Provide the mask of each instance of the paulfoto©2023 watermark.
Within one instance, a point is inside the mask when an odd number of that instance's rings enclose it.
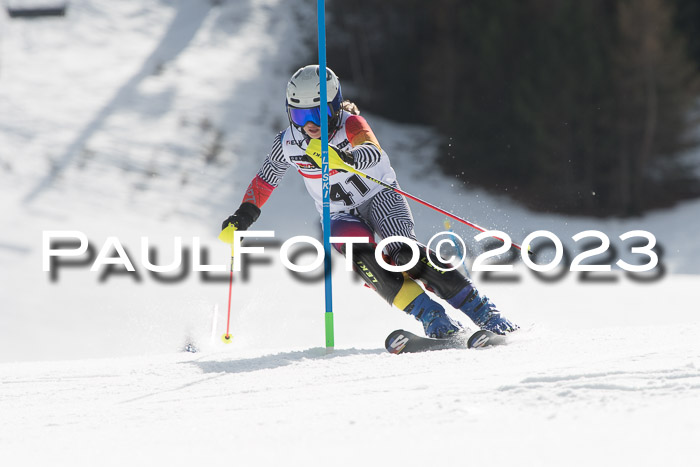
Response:
[[[88,268],[92,272],[100,273],[100,281],[105,282],[110,275],[132,273],[140,280],[138,265],[158,281],[170,283],[182,281],[191,273],[198,273],[203,282],[222,282],[224,278],[220,273],[238,271],[250,266],[251,260],[270,257],[264,246],[246,246],[241,243],[242,239],[275,239],[275,231],[235,231],[232,248],[233,254],[231,264],[208,264],[209,252],[202,244],[200,237],[192,237],[191,249],[183,245],[183,237],[173,237],[173,257],[169,264],[155,264],[158,252],[147,236],[140,239],[140,255],[133,257],[117,236],[109,236],[97,251],[83,231],[42,231],[42,270],[50,273],[50,281],[57,282],[59,268]],[[574,241],[586,245],[573,259],[558,236],[550,231],[538,230],[525,237],[518,255],[508,234],[494,229],[473,236],[476,242],[498,238],[497,244],[476,256],[469,269],[473,273],[513,273],[515,261],[520,260],[539,278],[551,282],[553,277],[561,278],[563,273],[576,272],[584,274],[612,272],[612,263],[635,279],[653,280],[662,277],[664,268],[660,261],[661,249],[652,233],[644,230],[633,230],[618,236],[621,241],[629,245],[628,253],[638,260],[634,264],[616,257],[616,250],[605,233],[595,230],[585,230],[571,237]],[[427,260],[436,270],[445,271],[457,269],[465,262],[468,250],[463,239],[452,231],[443,231],[434,235],[425,246],[408,237],[394,236],[380,240],[375,249],[375,258],[380,266],[390,271],[405,272],[414,267],[420,259],[420,249],[425,247]],[[280,245],[274,241],[267,246],[279,246],[279,258],[284,267],[296,275],[305,275],[319,269],[323,263],[325,254],[323,244],[314,237],[301,235],[289,238]],[[401,266],[386,261],[382,253],[386,245],[398,242],[408,245],[413,253],[412,260]],[[345,270],[353,271],[353,245],[370,243],[370,239],[365,237],[330,237],[331,244],[345,244]],[[296,264],[301,248],[314,254],[313,260],[304,265]],[[537,262],[539,252],[553,249],[553,255],[545,262]],[[545,274],[555,270],[560,272],[555,276]],[[536,242],[540,245],[536,249],[530,246]]]

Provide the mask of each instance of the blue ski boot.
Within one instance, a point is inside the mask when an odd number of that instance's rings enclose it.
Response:
[[[487,296],[481,296],[473,286],[470,285],[459,292],[456,296],[449,300],[450,304],[463,312],[478,326],[482,329],[491,331],[497,334],[504,335],[509,332],[519,329],[519,327],[501,315],[501,314]]]
[[[460,323],[451,319],[440,304],[431,299],[424,291],[410,303],[404,310],[407,313],[412,315],[418,320],[422,322],[425,334],[430,337],[437,338],[447,338],[454,334],[463,330]]]

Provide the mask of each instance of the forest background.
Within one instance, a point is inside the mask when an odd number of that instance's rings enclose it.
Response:
[[[700,91],[700,1],[687,0],[437,0],[428,3],[418,0],[357,0],[353,2],[328,1],[328,27],[329,64],[353,92],[345,94],[362,108],[401,122],[428,124],[438,129],[442,139],[436,162],[444,173],[467,185],[480,186],[509,196],[534,210],[600,216],[633,216],[700,196],[700,159],[697,155]]]

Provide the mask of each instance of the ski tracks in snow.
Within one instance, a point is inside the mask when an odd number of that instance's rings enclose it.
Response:
[[[539,358],[539,362],[521,362],[522,368],[531,370],[516,383],[504,384],[497,388],[499,397],[533,406],[586,406],[634,408],[662,398],[680,400],[685,398],[700,399],[700,345],[692,338],[695,326],[688,326],[682,333],[671,326],[615,329],[576,330],[575,335],[557,334],[542,335],[539,342],[529,342],[524,345]],[[556,353],[548,353],[547,348],[556,349]]]
[[[544,399],[551,403],[551,399],[588,400],[597,400],[601,401],[613,397],[629,397],[628,394],[623,395],[618,393],[637,393],[640,398],[656,396],[682,397],[687,393],[700,394],[700,370],[691,362],[681,368],[643,370],[637,371],[611,371],[595,373],[563,373],[558,375],[530,377],[525,378],[515,385],[506,385],[499,388],[503,393],[511,392],[518,393],[522,396],[528,393],[535,394],[538,399]],[[546,393],[549,397],[541,397]]]
[[[431,460],[432,451],[405,444],[411,432],[432,433],[444,443],[469,449],[475,462],[490,460],[488,446],[496,439],[507,439],[524,465],[555,465],[577,447],[580,432],[598,442],[594,450],[574,461],[633,460],[650,465],[660,458],[628,449],[647,440],[678,447],[672,454],[682,461],[687,440],[700,433],[696,418],[700,389],[700,344],[669,327],[629,329],[624,334],[614,329],[577,330],[573,335],[540,330],[523,335],[507,346],[480,350],[452,350],[394,356],[381,349],[339,349],[327,356],[323,348],[272,353],[251,349],[234,349],[226,352],[80,361],[0,364],[0,409],[4,423],[0,427],[0,451],[5,450],[16,465],[30,465],[48,455],[52,465],[91,465],[90,460],[106,457],[105,465],[143,465],[157,458],[171,465],[217,461],[223,441],[241,465],[270,465],[283,461],[290,465],[315,465],[307,455],[312,444],[322,458],[337,454],[339,465],[390,461],[398,449],[405,449],[409,465],[420,465]],[[697,334],[697,327],[688,326],[687,335]]]

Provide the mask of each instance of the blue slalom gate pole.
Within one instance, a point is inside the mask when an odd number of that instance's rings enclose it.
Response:
[[[332,351],[334,347],[334,328],[332,300],[331,254],[330,237],[330,194],[328,148],[328,128],[327,109],[326,50],[325,23],[325,0],[317,0],[319,74],[320,84],[320,114],[322,137],[321,141],[322,153],[322,188],[324,253],[325,307],[325,338],[327,351]]]

